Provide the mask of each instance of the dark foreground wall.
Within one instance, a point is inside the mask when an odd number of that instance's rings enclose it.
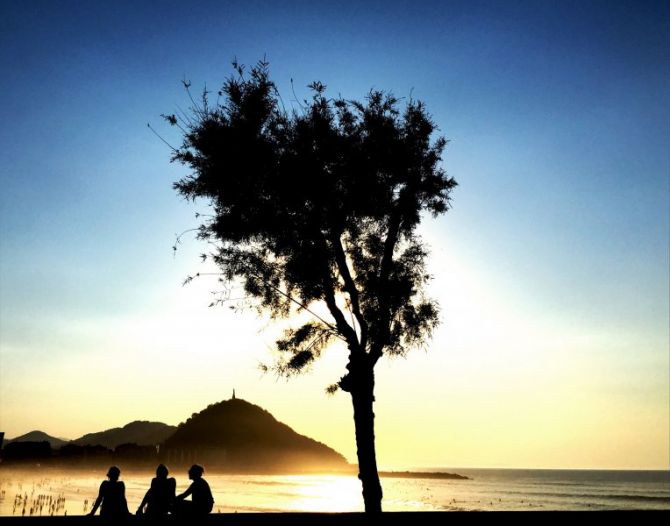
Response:
[[[204,519],[180,522],[171,517],[159,522],[154,522],[131,516],[127,522],[108,522],[99,517],[78,516],[60,517],[0,517],[0,523],[18,526],[30,525],[49,526],[78,526],[120,524],[140,525],[145,524],[184,524],[222,526],[319,526],[400,525],[407,526],[475,524],[482,519],[494,522],[499,520],[512,519],[517,524],[527,524],[535,526],[541,521],[549,519],[551,515],[560,515],[559,520],[575,520],[589,522],[608,516],[606,520],[614,520],[613,513],[626,520],[661,521],[662,516],[668,517],[668,511],[575,512],[536,512],[525,511],[521,512],[388,512],[371,518],[362,513],[342,513],[338,514],[314,513],[252,513],[212,514]],[[630,514],[640,514],[642,517],[634,517]]]

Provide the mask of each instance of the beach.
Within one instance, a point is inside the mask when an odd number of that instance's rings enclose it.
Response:
[[[385,511],[421,513],[475,511],[551,511],[670,510],[670,471],[517,470],[448,468],[452,471],[470,478],[466,480],[414,478],[382,478]],[[328,514],[359,513],[363,511],[360,483],[353,475],[240,475],[205,473],[215,499],[214,512],[221,514],[287,514],[324,513]],[[8,469],[0,468],[0,517],[73,516],[83,515],[90,511],[105,472],[87,470],[27,469]],[[134,513],[148,487],[153,474],[122,469],[121,479],[125,484],[129,510]],[[177,492],[185,491],[189,483],[184,473],[171,473],[177,480]]]

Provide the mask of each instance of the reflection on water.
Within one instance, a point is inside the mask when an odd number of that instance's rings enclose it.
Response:
[[[308,475],[280,476],[218,475],[205,473],[205,477],[211,487],[215,501],[214,512],[324,511],[335,512],[346,511],[362,511],[360,482],[353,476]],[[39,471],[2,469],[0,473],[0,515],[28,516],[37,515],[82,515],[89,511],[97,495],[100,483],[104,480],[105,471],[60,472],[46,469]],[[155,473],[122,472],[121,477],[125,484],[129,510],[135,513]],[[171,473],[177,480],[177,493],[183,492],[189,485],[188,476]]]
[[[355,476],[338,476],[297,475],[272,477],[264,476],[247,477],[243,476],[226,477],[229,491],[221,491],[221,499],[230,501],[229,511],[302,511],[315,512],[326,511],[331,512],[362,511],[360,483]]]
[[[513,510],[670,509],[670,472],[633,472],[521,470],[458,470],[473,480],[425,479],[383,479],[384,509],[388,511]],[[348,512],[363,511],[360,481],[355,476],[317,475],[270,476],[226,475],[206,473],[215,501],[214,512]],[[90,510],[106,471],[17,470],[0,468],[0,515],[82,515]],[[135,512],[155,473],[123,471],[120,479],[125,482],[129,511]],[[186,473],[172,472],[177,481],[177,493],[182,492],[190,485]]]

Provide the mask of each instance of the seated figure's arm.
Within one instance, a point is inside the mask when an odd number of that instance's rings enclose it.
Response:
[[[193,490],[193,486],[194,484],[192,483],[187,490],[183,493],[175,497],[178,499],[182,500],[192,494]]]
[[[104,481],[103,481],[100,486],[98,497],[97,497],[95,502],[89,514],[90,515],[94,515],[101,504],[103,499],[103,495],[106,482]]]
[[[137,514],[141,514],[144,510],[144,508],[148,503],[152,491],[151,487],[145,494],[145,495],[142,501],[137,510]]]

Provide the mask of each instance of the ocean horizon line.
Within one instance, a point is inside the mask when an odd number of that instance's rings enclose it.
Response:
[[[567,471],[600,472],[663,472],[670,471],[670,466],[663,468],[640,468],[618,467],[614,468],[602,467],[508,467],[486,466],[456,466],[458,467],[430,466],[432,467],[390,468],[380,468],[380,471],[390,472],[388,471],[399,472],[403,471],[414,472],[452,472],[455,470],[518,471]]]

